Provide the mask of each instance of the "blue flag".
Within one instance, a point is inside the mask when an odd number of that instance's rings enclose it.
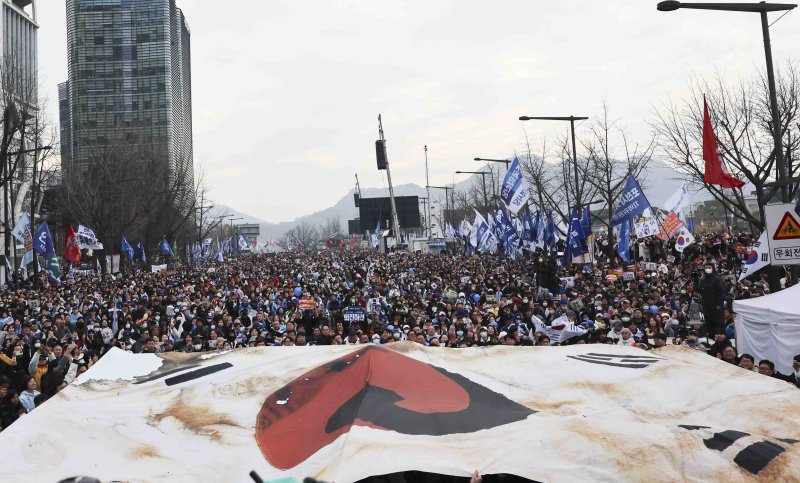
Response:
[[[521,167],[516,156],[509,167],[502,184],[501,193],[501,198],[510,211],[517,214],[522,207],[526,205],[530,195],[530,188],[528,183],[523,174]]]
[[[500,207],[498,207],[498,216],[501,227],[501,235],[500,239],[502,240],[505,251],[508,252],[513,247],[518,246],[519,240],[519,236],[513,224],[505,211]]]
[[[522,237],[523,241],[528,242],[533,242],[534,232],[532,223],[530,215],[530,211],[526,210],[523,216],[523,230]]]
[[[630,242],[631,218],[623,221],[620,225],[617,252],[621,259],[627,263],[630,263]]]
[[[544,243],[544,238],[543,234],[544,228],[542,217],[542,210],[541,208],[537,210],[537,213],[533,223],[533,227],[532,240],[535,245],[539,245]]]
[[[588,237],[591,233],[591,216],[590,209],[588,206],[583,209],[583,216],[581,220],[581,224],[585,237],[589,238]]]
[[[549,210],[545,226],[544,233],[544,239],[545,247],[551,249],[555,246],[556,242],[556,235],[555,230],[556,230],[553,218],[553,211]]]
[[[43,267],[47,274],[50,281],[57,285],[60,285],[61,269],[47,222],[44,222],[37,231],[33,240],[33,247],[34,251],[45,258],[45,263]]]
[[[689,218],[687,222],[687,228],[690,233],[693,233],[696,227],[693,218]]]
[[[135,256],[136,256],[140,257],[141,261],[146,264],[147,262],[146,255],[141,241],[137,241],[137,245],[135,251]]]
[[[127,254],[130,262],[132,262],[134,257],[134,249],[125,238],[124,234],[121,234],[121,252]]]
[[[169,243],[168,242],[166,237],[163,237],[161,243],[161,248],[162,254],[166,255],[170,257],[174,258],[174,254],[172,249]]]
[[[55,250],[54,246],[47,222],[44,222],[37,231],[33,240],[33,248],[37,254],[44,256],[50,254],[55,254]]]
[[[588,248],[586,242],[586,238],[583,232],[581,221],[578,215],[577,209],[573,207],[570,225],[567,233],[567,237],[563,257],[562,267],[570,264],[571,260],[588,252]]]
[[[611,218],[611,227],[616,226],[627,220],[639,215],[651,207],[639,184],[632,175],[629,175],[624,188],[618,198],[617,206]]]

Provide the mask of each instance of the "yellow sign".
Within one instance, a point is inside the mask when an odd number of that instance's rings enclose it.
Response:
[[[790,213],[786,212],[778,226],[778,227],[773,236],[773,240],[779,240],[800,239],[800,225]]]

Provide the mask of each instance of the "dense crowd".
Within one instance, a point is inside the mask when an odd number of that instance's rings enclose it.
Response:
[[[5,427],[46,401],[115,347],[136,353],[214,351],[256,346],[295,346],[353,344],[388,344],[407,340],[433,347],[453,348],[496,345],[535,346],[591,343],[629,345],[649,349],[669,344],[680,344],[744,368],[800,386],[800,354],[793,362],[794,374],[775,373],[773,362],[736,352],[732,300],[769,294],[767,280],[758,274],[737,284],[734,270],[745,254],[738,247],[753,242],[746,237],[710,235],[680,254],[658,240],[635,245],[635,260],[649,262],[645,271],[642,264],[622,265],[605,257],[602,237],[595,248],[597,263],[559,266],[555,258],[540,252],[516,261],[488,255],[465,256],[455,247],[448,253],[433,255],[399,253],[387,255],[357,250],[248,255],[216,263],[177,266],[155,273],[141,270],[115,275],[69,277],[58,287],[41,276],[38,287],[9,288],[0,294],[0,425]],[[782,286],[795,283],[787,271],[781,282]]]

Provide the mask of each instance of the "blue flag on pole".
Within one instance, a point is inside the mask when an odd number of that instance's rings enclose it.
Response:
[[[34,251],[45,258],[45,263],[43,267],[47,274],[49,279],[56,285],[60,285],[61,269],[55,249],[53,241],[47,222],[44,222],[37,231],[33,239],[33,247]]]
[[[510,211],[517,214],[522,207],[526,205],[530,195],[530,188],[528,183],[524,176],[518,159],[515,157],[506,174],[502,185],[501,194],[501,198]]]
[[[135,255],[140,257],[142,262],[142,263],[146,264],[147,262],[146,255],[141,241],[137,241],[137,245],[135,251]]]
[[[55,250],[54,246],[47,222],[44,222],[37,231],[33,240],[33,247],[35,252],[40,255],[44,256],[48,254],[55,254]]]
[[[169,256],[174,258],[174,254],[172,249],[169,243],[168,242],[166,237],[163,237],[161,243],[161,248],[162,254]]]
[[[617,206],[612,216],[610,225],[613,227],[640,214],[651,207],[639,184],[632,175],[629,175],[624,188],[618,198]]]
[[[589,238],[588,237],[591,233],[591,216],[590,209],[588,206],[583,209],[583,216],[581,220],[581,224],[585,237]]]
[[[121,251],[128,255],[129,262],[132,262],[134,257],[134,249],[125,238],[124,234],[121,234]]]
[[[623,261],[630,264],[630,241],[631,219],[627,219],[620,224],[618,240],[617,253]]]
[[[586,242],[586,238],[583,232],[583,227],[576,208],[573,207],[570,225],[567,231],[567,235],[562,264],[564,266],[569,265],[572,259],[588,252],[588,248]]]
[[[530,215],[530,211],[526,210],[523,216],[523,232],[522,237],[523,241],[528,242],[534,242],[534,231],[532,221]]]
[[[553,211],[549,210],[546,221],[545,225],[544,234],[544,239],[545,247],[551,249],[555,247],[556,241],[555,226],[553,218]]]

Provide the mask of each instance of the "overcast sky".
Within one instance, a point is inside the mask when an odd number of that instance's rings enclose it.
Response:
[[[758,14],[695,11],[657,12],[654,0],[497,1],[455,0],[240,0],[235,2],[177,0],[187,17],[192,35],[192,54],[195,168],[204,170],[214,200],[267,221],[286,221],[330,206],[354,186],[354,173],[358,173],[363,187],[384,187],[386,182],[374,163],[374,141],[377,137],[377,115],[382,112],[394,184],[425,183],[423,145],[428,144],[431,184],[453,183],[455,170],[479,169],[475,156],[499,158],[511,155],[523,139],[519,115],[598,115],[603,99],[635,139],[646,141],[654,105],[683,97],[692,78],[720,73],[733,81],[750,76],[765,63]],[[57,122],[57,84],[67,79],[64,1],[39,1],[40,78],[53,120]],[[800,33],[798,12],[792,12],[772,27],[773,52],[778,62],[798,57]],[[525,123],[533,140],[550,139],[563,133],[567,125]]]

